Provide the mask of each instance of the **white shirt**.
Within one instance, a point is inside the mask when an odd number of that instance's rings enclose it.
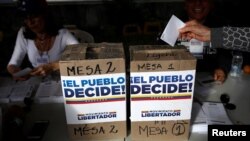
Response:
[[[24,38],[23,32],[24,30],[23,26],[18,32],[18,33],[15,46],[14,51],[8,65],[13,65],[20,66],[26,54],[28,55],[29,60],[34,68],[38,66],[37,61],[37,56],[41,55],[35,44],[34,40]],[[60,29],[58,34],[55,39],[54,43],[51,49],[47,52],[49,59],[49,63],[52,62],[59,61],[62,53],[67,45],[76,44],[78,44],[79,43],[75,37],[66,29]]]

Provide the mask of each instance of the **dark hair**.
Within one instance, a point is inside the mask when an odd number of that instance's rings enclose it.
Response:
[[[40,15],[44,18],[45,22],[45,31],[48,35],[55,36],[58,34],[58,30],[63,26],[61,26],[57,24],[56,25],[53,19],[51,15],[50,17],[50,14],[46,14],[44,15]],[[36,35],[35,33],[28,28],[26,24],[24,24],[25,29],[23,35],[24,33],[24,37],[28,39],[35,39]]]
[[[42,16],[44,18],[45,24],[45,32],[50,35],[52,36],[56,36],[58,33],[58,31],[62,26],[59,25],[54,22],[54,18],[53,18],[48,6],[46,0],[18,0],[17,3],[18,10],[23,17],[26,18],[29,16],[34,16],[34,17],[38,16]],[[34,39],[36,38],[36,34],[28,28],[26,24],[24,24],[25,29],[23,35],[24,33],[24,37],[28,39]]]

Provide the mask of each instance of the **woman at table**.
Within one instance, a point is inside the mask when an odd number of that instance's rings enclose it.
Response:
[[[10,60],[7,67],[8,72],[13,75],[21,70],[21,65],[27,53],[27,55],[29,60],[32,65],[33,69],[29,75],[38,75],[44,76],[50,74],[50,73],[59,69],[59,65],[58,62],[62,53],[67,45],[73,44],[77,44],[78,42],[77,40],[67,29],[61,28],[54,23],[50,11],[49,13],[48,5],[46,0],[18,0],[18,11],[21,12],[24,17],[24,24],[18,32],[15,46],[14,51]],[[27,76],[23,77],[14,78],[18,80],[23,80],[27,79]]]

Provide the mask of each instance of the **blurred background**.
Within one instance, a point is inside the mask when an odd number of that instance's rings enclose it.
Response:
[[[81,30],[83,30],[91,34],[94,38],[95,42],[123,42],[125,46],[137,44],[158,44],[157,38],[164,29],[170,17],[174,14],[181,19],[182,15],[185,13],[183,4],[183,0],[47,0],[57,22],[68,27],[75,27]],[[0,62],[0,69],[5,68],[11,56],[14,46],[17,32],[22,24],[22,20],[17,16],[15,4],[15,0],[0,0],[0,49],[1,53]],[[215,0],[215,6],[214,13],[219,17],[227,21],[228,25],[235,26],[250,26],[249,18],[250,8],[249,2],[244,0]]]

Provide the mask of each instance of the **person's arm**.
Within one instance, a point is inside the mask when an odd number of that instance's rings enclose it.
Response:
[[[21,70],[21,68],[20,67],[23,60],[27,51],[26,51],[25,47],[27,46],[27,40],[24,38],[23,33],[23,28],[21,28],[18,32],[16,41],[13,53],[11,58],[7,66],[7,68],[8,72],[12,75],[17,72]],[[16,79],[18,79],[17,77]]]
[[[54,46],[56,46],[61,49],[55,50],[57,51],[52,54],[54,55],[53,58],[54,58],[53,62],[49,62],[51,63],[41,65],[33,69],[31,73],[29,74],[33,75],[40,76],[38,75],[44,76],[49,74],[54,71],[58,71],[59,69],[59,61],[61,54],[67,46],[68,45],[74,44],[78,44],[79,43],[77,39],[66,29],[61,29],[59,32],[59,37],[61,42],[58,44]]]
[[[210,30],[211,32],[211,36],[210,34],[211,37],[211,41],[210,39],[211,45],[211,47],[215,48],[219,48],[223,46],[223,29],[221,28],[211,28]]]
[[[208,42],[210,41],[212,45],[211,47],[214,48],[222,48],[234,50],[245,51],[250,52],[250,27],[229,27],[213,28],[209,28],[201,24],[194,20],[186,22],[185,26],[179,30],[180,34],[180,38],[190,39],[194,38],[201,41]]]
[[[211,29],[199,23],[195,20],[191,20],[191,21],[186,22],[184,27],[180,29],[179,30],[179,38],[183,39],[187,39],[189,40],[193,38],[194,38],[201,41],[205,42],[209,42],[211,39]]]

